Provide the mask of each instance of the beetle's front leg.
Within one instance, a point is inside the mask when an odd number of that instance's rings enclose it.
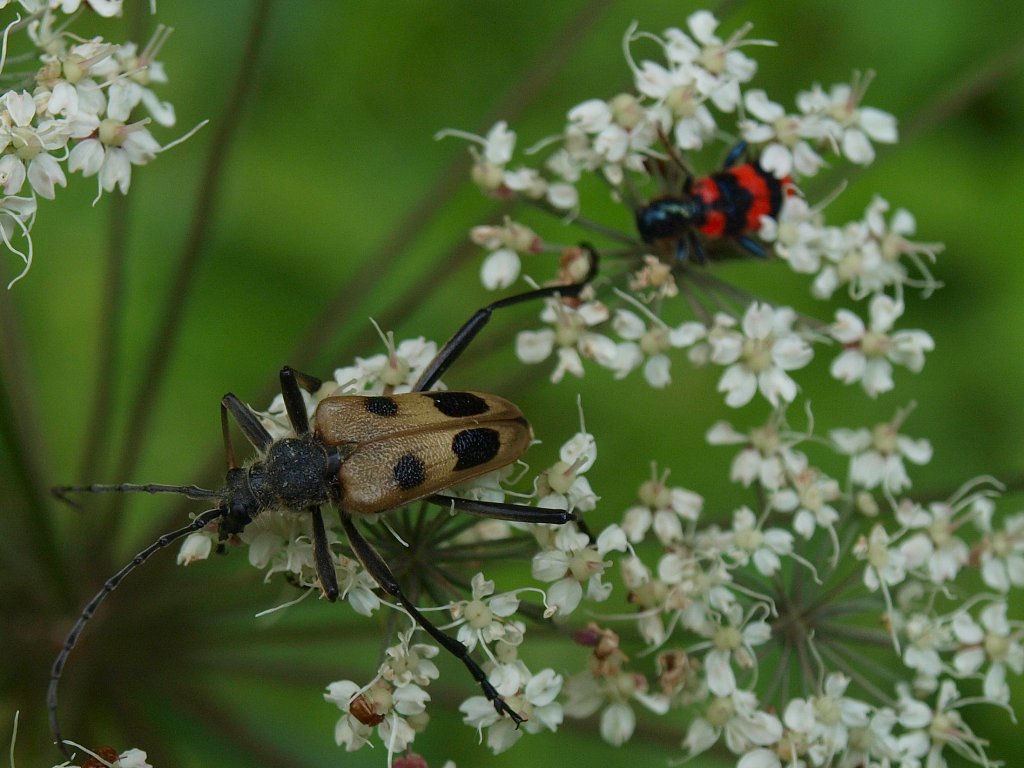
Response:
[[[529,301],[556,296],[573,297],[577,296],[595,275],[597,270],[598,255],[595,249],[586,243],[580,246],[587,251],[590,261],[590,268],[585,278],[580,282],[568,285],[550,286],[515,295],[496,301],[477,311],[449,340],[428,365],[413,388],[413,392],[422,392],[430,389],[444,373],[458,358],[487,323],[495,310]]]

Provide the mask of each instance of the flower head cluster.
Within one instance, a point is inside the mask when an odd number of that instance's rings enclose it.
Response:
[[[104,17],[120,14],[120,0],[21,0],[22,8],[30,14],[28,20],[11,19],[5,32],[5,51],[12,29],[24,30],[26,53],[18,56],[18,61],[35,61],[34,68],[18,72],[4,71],[5,78],[16,83],[0,95],[0,234],[6,247],[24,259],[25,269],[12,284],[27,272],[33,258],[30,231],[35,217],[37,198],[54,199],[57,187],[66,187],[68,174],[79,173],[97,180],[98,193],[129,190],[133,167],[149,163],[164,149],[148,130],[151,122],[168,128],[176,123],[173,105],[159,99],[152,87],[168,82],[166,74],[157,57],[171,30],[161,26],[144,48],[132,43],[115,44],[98,37],[86,40],[72,34],[59,14],[76,12],[81,5]]]
[[[518,493],[502,469],[456,489],[471,512],[500,518],[482,523],[416,501],[357,523],[344,516],[347,537],[333,523],[320,535],[311,514],[265,509],[240,534],[210,529],[185,539],[179,560],[186,563],[207,558],[215,542],[247,546],[252,565],[317,595],[325,546],[343,599],[361,616],[390,608],[403,629],[383,641],[383,661],[369,680],[330,682],[325,699],[340,708],[335,740],[350,752],[377,741],[408,766],[423,762],[408,750],[429,722],[428,708],[440,675],[435,644],[418,642],[422,629],[459,658],[482,687],[459,706],[464,721],[497,754],[527,734],[557,730],[568,718],[597,718],[602,739],[618,747],[633,738],[641,718],[658,717],[677,731],[685,760],[718,746],[734,754],[739,768],[944,768],[950,752],[983,766],[992,764],[963,712],[979,703],[1010,709],[1010,677],[1024,672],[1024,630],[1008,607],[1024,583],[1024,514],[1001,520],[995,513],[999,482],[983,477],[925,502],[911,497],[912,473],[932,459],[932,444],[908,426],[912,408],[889,404],[873,425],[816,424],[808,390],[816,363],[870,406],[901,385],[904,370],[919,374],[934,343],[927,331],[898,328],[909,295],[938,287],[929,268],[941,246],[913,241],[914,217],[875,196],[860,221],[826,224],[824,200],[811,205],[799,192],[799,183],[839,159],[863,166],[896,137],[895,118],[863,103],[869,77],[798,93],[791,111],[754,86],[757,73],[748,26],[724,36],[710,12],[699,12],[658,36],[629,29],[623,42],[634,91],[576,104],[562,129],[517,161],[515,132],[502,121],[482,137],[447,131],[471,141],[474,181],[490,196],[527,201],[616,244],[592,246],[612,265],[570,299],[544,298],[539,329],[519,332],[515,347],[522,363],[549,362],[553,383],[583,376],[596,364],[616,381],[639,371],[652,389],[671,387],[678,357],[693,366],[720,366],[709,385],[736,416],[703,425],[709,461],[718,455],[729,474],[713,492],[698,493],[680,468],[689,457],[661,457],[636,474],[636,502],[615,510],[597,496],[598,439],[583,423],[541,470],[520,472]],[[434,343],[387,338],[386,353],[356,360],[319,386],[305,378],[304,403],[312,423],[326,397],[368,395],[367,408],[394,413],[438,353]],[[537,229],[509,219],[475,228],[470,237],[486,251],[480,276],[489,288],[506,288],[557,252],[562,280],[581,281],[580,262],[591,246],[561,246]],[[717,274],[725,259],[765,274],[788,268],[819,302],[844,301],[816,317],[735,287]],[[530,618],[569,629],[579,649],[575,669],[544,666],[533,657]],[[639,221],[636,232],[620,232],[584,215],[580,190],[597,176]],[[274,440],[294,436],[282,397],[256,417]],[[510,588],[489,577],[489,558],[529,561],[529,574]],[[692,170],[717,150],[730,157],[719,179]],[[510,496],[532,499],[528,515],[504,502]],[[406,594],[431,595],[436,606],[416,608]],[[564,511],[561,525],[523,522]],[[724,134],[744,138],[739,148],[716,144]],[[343,461],[365,448],[357,435]],[[977,685],[982,696],[961,695],[964,684]],[[722,203],[730,184],[743,191]]]
[[[678,724],[689,757],[720,744],[735,754],[742,768],[944,767],[949,751],[985,766],[989,757],[959,711],[980,702],[958,693],[963,681],[978,680],[987,703],[1009,709],[1009,676],[1024,671],[1023,630],[1007,613],[1008,594],[1024,585],[1024,523],[1019,515],[997,524],[994,510],[999,483],[983,478],[928,504],[909,497],[914,468],[932,460],[932,444],[904,429],[912,408],[891,405],[874,426],[815,425],[806,372],[816,367],[873,399],[885,399],[908,373],[920,373],[935,343],[927,331],[901,327],[911,294],[926,297],[940,286],[930,270],[943,246],[915,239],[914,215],[874,195],[857,221],[828,223],[824,210],[835,194],[813,202],[801,193],[801,182],[845,161],[863,167],[897,139],[896,119],[864,102],[872,72],[832,86],[813,84],[788,108],[756,83],[755,41],[748,25],[724,35],[713,15],[703,10],[658,35],[629,28],[623,45],[634,88],[605,98],[590,98],[568,108],[564,126],[518,155],[514,128],[501,121],[484,138],[446,130],[471,142],[474,182],[488,195],[545,209],[592,238],[606,268],[576,303],[549,302],[540,313],[542,328],[518,333],[516,354],[526,365],[552,360],[552,382],[584,376],[594,364],[621,379],[638,371],[651,388],[671,387],[679,358],[693,366],[720,366],[716,390],[738,418],[706,425],[707,444],[732,451],[729,479],[738,499],[709,507],[699,493],[667,484],[667,468],[638,484],[637,501],[610,525],[599,502],[582,528],[538,529],[532,575],[546,583],[546,613],[568,623],[590,604],[601,603],[600,620],[575,634],[590,653],[583,671],[567,675],[564,712],[573,717],[599,716],[602,738],[618,746],[632,737],[639,711]],[[546,254],[570,254],[566,239],[506,218],[502,225],[474,230],[473,239],[488,250],[483,273],[486,287],[505,287]],[[744,261],[764,291],[780,267],[804,279],[812,300],[842,303],[814,316],[735,287],[716,274],[725,261]],[[628,208],[637,230],[620,231],[587,213],[583,191],[602,186]],[[793,405],[801,399],[807,427],[791,428]],[[971,579],[980,575],[991,591],[971,598]],[[630,642],[648,653],[633,661],[624,650]],[[626,590],[616,605],[616,574]],[[889,654],[882,675],[877,648]]]
[[[827,223],[823,211],[827,199],[813,206],[799,194],[799,182],[820,172],[834,155],[862,166],[875,160],[875,145],[897,141],[896,118],[863,102],[871,74],[825,88],[816,83],[796,96],[796,110],[788,111],[752,85],[758,64],[747,52],[770,41],[748,39],[749,25],[723,37],[713,14],[700,10],[688,17],[686,30],[672,27],[659,36],[629,28],[623,44],[635,91],[585,101],[569,109],[565,128],[526,151],[527,164],[516,164],[516,133],[503,121],[482,138],[454,130],[441,133],[472,141],[474,181],[487,193],[503,199],[521,199],[549,209],[601,237],[610,231],[584,218],[580,192],[598,174],[637,219],[639,231],[615,233],[615,255],[630,275],[615,291],[619,306],[594,298],[576,307],[550,306],[540,315],[547,328],[519,333],[517,353],[526,364],[557,358],[551,380],[582,376],[589,361],[623,378],[638,369],[653,388],[669,386],[672,350],[684,350],[692,363],[724,365],[719,388],[729,406],[742,407],[758,392],[774,406],[793,401],[800,387],[792,372],[810,365],[816,345],[833,347],[832,376],[846,383],[860,382],[872,397],[893,388],[893,365],[919,372],[934,342],[925,331],[897,329],[907,286],[929,293],[938,286],[929,269],[942,245],[911,240],[916,226],[912,214],[900,208],[887,220],[890,202],[876,195],[860,220],[841,225]],[[843,285],[856,301],[870,300],[869,320],[844,307],[831,325],[738,293],[692,262],[746,254],[777,256],[799,274],[813,275],[811,295],[826,301]],[[501,227],[476,227],[472,238],[490,251],[481,274],[489,288],[508,286],[521,272],[520,254],[556,253],[561,248],[536,230],[507,218]],[[725,171],[753,202],[739,202],[721,191],[719,183],[695,170],[723,134],[742,136],[742,143],[717,149],[728,156]],[[696,318],[680,321],[673,316],[680,304]],[[641,58],[641,51],[661,54],[656,58]],[[730,303],[736,309],[708,311]],[[652,213],[646,206],[666,206]]]

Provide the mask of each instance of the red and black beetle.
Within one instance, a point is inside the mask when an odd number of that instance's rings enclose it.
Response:
[[[781,179],[762,168],[756,160],[736,165],[747,149],[746,142],[740,142],[727,156],[722,171],[696,179],[687,172],[681,195],[665,195],[652,200],[636,210],[636,224],[639,235],[645,243],[652,244],[669,241],[675,244],[677,257],[681,260],[690,255],[699,262],[705,262],[706,258],[698,234],[711,238],[728,238],[753,255],[763,258],[767,255],[763,246],[749,235],[760,230],[762,216],[776,217],[781,209],[785,196],[792,193],[792,180],[788,177]]]

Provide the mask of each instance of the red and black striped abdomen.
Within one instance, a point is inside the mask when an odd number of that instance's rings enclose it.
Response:
[[[755,162],[736,166],[696,180],[691,189],[692,195],[704,203],[705,214],[697,230],[708,237],[729,237],[755,232],[760,228],[761,216],[777,217],[791,180],[778,178]]]

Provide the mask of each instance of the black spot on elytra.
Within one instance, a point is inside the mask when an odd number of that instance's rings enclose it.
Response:
[[[435,407],[445,415],[451,417],[461,417],[479,415],[485,413],[489,410],[489,406],[485,400],[476,395],[465,392],[431,392],[424,394],[433,400]]]
[[[398,459],[393,468],[393,475],[400,488],[407,490],[414,488],[422,484],[426,478],[424,462],[413,454],[405,454]]]
[[[364,403],[367,411],[375,415],[387,417],[395,416],[398,411],[398,406],[393,398],[385,396],[374,396],[365,398]]]
[[[488,428],[474,428],[461,431],[454,436],[452,443],[452,449],[457,458],[454,470],[465,470],[486,463],[495,457],[500,449],[500,436],[496,430]]]

